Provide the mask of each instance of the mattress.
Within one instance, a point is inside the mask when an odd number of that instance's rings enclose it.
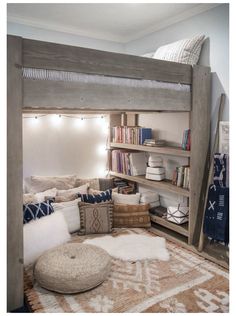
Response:
[[[171,83],[153,80],[135,79],[124,78],[108,76],[100,75],[96,75],[86,74],[74,72],[68,72],[55,70],[28,68],[23,67],[23,78],[27,79],[40,80],[58,81],[71,82],[81,82],[91,84],[97,84],[101,85],[106,84],[118,86],[134,87],[141,88],[166,89],[170,89],[170,90],[190,92],[190,85],[177,83]]]

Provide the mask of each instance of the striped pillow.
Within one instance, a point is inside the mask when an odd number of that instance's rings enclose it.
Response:
[[[147,228],[151,226],[151,225],[149,213],[149,204],[132,205],[124,204],[114,204],[113,213],[113,227],[118,228],[122,228],[126,227],[131,228],[140,228],[138,227]]]
[[[200,54],[202,45],[204,41],[205,35],[200,35],[194,37],[190,39],[184,39],[158,48],[153,57],[153,58],[158,59],[176,62],[193,65],[198,63],[199,58]]]

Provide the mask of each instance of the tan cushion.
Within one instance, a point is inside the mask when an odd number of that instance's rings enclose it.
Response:
[[[132,205],[118,204],[114,204],[113,213],[113,227],[119,228],[124,227],[142,227],[146,228],[151,226],[150,218],[149,213],[149,204]]]
[[[35,195],[36,194],[30,193],[25,193],[27,194],[23,194],[23,204],[36,203],[37,203],[37,199]]]
[[[89,183],[88,183],[81,185],[81,186],[66,190],[58,190],[57,192],[57,196],[66,196],[70,194],[74,194],[78,193],[82,194],[86,194],[88,193]]]
[[[112,231],[113,211],[113,202],[108,201],[108,202],[92,204],[90,203],[79,202],[79,207],[81,224],[81,228],[79,234],[92,234],[105,233],[109,233]]]
[[[55,188],[59,190],[64,190],[71,189],[75,187],[76,176],[74,175],[68,175],[66,176],[31,176],[29,185],[28,190],[29,193],[33,193],[42,192],[49,189]]]
[[[40,192],[34,194],[32,193],[27,193],[23,195],[23,204],[34,203],[40,203],[50,198],[54,198],[55,197],[57,193],[57,189],[55,188]]]
[[[76,187],[81,186],[87,183],[89,183],[89,187],[95,190],[99,190],[99,179],[97,178],[86,179],[82,179],[77,177],[76,180],[75,185]]]
[[[141,194],[140,193],[132,194],[121,194],[113,192],[112,194],[112,198],[115,204],[124,204],[135,205],[140,203],[140,198]]]
[[[54,197],[54,202],[57,203],[72,201],[78,198],[78,195],[76,194],[71,194],[70,192],[70,194],[59,196]],[[46,199],[46,200],[51,198],[49,196],[44,198]]]

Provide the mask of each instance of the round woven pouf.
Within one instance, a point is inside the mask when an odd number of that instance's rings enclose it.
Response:
[[[81,292],[91,289],[102,283],[107,277],[110,271],[111,259],[108,253],[97,246],[74,243],[66,244],[55,248],[44,253],[37,261],[34,268],[34,276],[40,286],[49,290],[61,293],[68,293],[66,294]]]

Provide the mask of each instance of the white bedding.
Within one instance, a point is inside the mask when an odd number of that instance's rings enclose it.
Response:
[[[190,85],[177,83],[171,83],[152,80],[147,80],[133,79],[113,77],[109,76],[97,75],[91,75],[73,72],[69,72],[53,70],[42,69],[28,68],[23,68],[23,78],[29,79],[40,80],[62,81],[77,82],[87,83],[94,84],[94,83],[104,85],[102,84],[107,84],[111,85],[131,87],[144,88],[148,88],[169,89],[179,91],[183,91],[190,92]]]

